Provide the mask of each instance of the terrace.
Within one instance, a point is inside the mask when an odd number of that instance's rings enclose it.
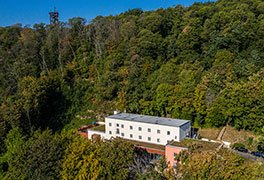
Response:
[[[182,147],[186,147],[191,150],[196,151],[209,151],[217,149],[221,144],[219,143],[209,142],[197,140],[191,139],[185,139],[180,142],[175,142],[175,141],[170,144],[170,145],[175,146]]]
[[[105,132],[105,125],[99,125],[94,127],[93,127],[88,130],[90,130],[94,131]]]

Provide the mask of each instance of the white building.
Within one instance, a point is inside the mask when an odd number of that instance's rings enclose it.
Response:
[[[98,133],[98,132],[92,130],[88,130],[88,138],[91,138],[93,134],[97,134],[101,136],[101,138],[108,139],[114,137],[119,137],[131,140],[138,141],[155,144],[164,145],[168,144],[168,142],[173,141],[180,141],[186,137],[190,136],[191,128],[191,122],[188,120],[182,120],[178,119],[166,118],[151,116],[142,115],[126,113],[116,113],[112,115],[105,118],[105,132]]]

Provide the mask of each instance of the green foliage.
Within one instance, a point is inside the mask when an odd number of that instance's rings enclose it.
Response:
[[[98,149],[95,144],[90,141],[81,137],[75,137],[72,142],[67,149],[64,157],[62,163],[62,169],[60,173],[61,180],[62,179],[98,179],[99,174],[103,170],[99,163]]]
[[[88,125],[94,123],[92,122],[96,122],[96,119],[94,118],[84,119],[76,118],[71,121],[71,122],[64,126],[64,129],[67,130],[75,130],[79,128],[84,125]]]
[[[245,148],[245,145],[241,143],[235,143],[230,146],[234,149],[242,148]]]
[[[41,133],[36,131],[33,136],[25,142],[21,142],[23,139],[17,139],[16,135],[9,140],[9,138],[7,142],[8,151],[4,157],[7,156],[6,160],[8,164],[8,171],[6,174],[5,178],[10,179],[57,179],[60,168],[60,160],[64,152],[65,145],[64,145],[66,138],[59,135],[53,135],[49,129]],[[12,144],[9,142],[15,140],[21,143],[11,142]]]
[[[103,143],[101,147],[100,146],[100,151],[99,155],[100,157],[100,161],[102,165],[103,170],[100,175],[99,178],[104,179],[128,179],[129,175],[129,169],[131,166],[133,162],[134,153],[134,149],[133,145],[125,141],[119,140],[120,139],[115,139],[114,141],[108,142]]]
[[[62,169],[60,175],[62,179],[127,179],[129,174],[129,168],[133,161],[134,150],[132,145],[126,142],[120,140],[116,140],[104,142],[97,141],[95,142],[90,141],[81,137],[76,137],[67,149],[63,160]]]
[[[50,26],[42,23],[34,25],[33,28],[23,27],[21,24],[0,28],[0,155],[12,160],[10,172],[15,161],[23,161],[19,167],[24,171],[22,164],[33,172],[31,177],[25,169],[24,178],[43,176],[49,168],[43,161],[43,171],[36,172],[31,169],[37,165],[33,163],[32,167],[27,167],[29,163],[25,158],[34,159],[29,152],[31,148],[36,149],[37,157],[42,158],[43,154],[39,151],[45,144],[44,136],[52,142],[48,148],[53,156],[62,156],[52,151],[52,147],[60,144],[58,140],[51,138],[51,134],[45,132],[39,139],[39,147],[33,143],[38,138],[33,136],[34,131],[50,129],[54,131],[75,128],[81,123],[90,123],[81,121],[75,122],[76,116],[88,110],[94,111],[98,118],[107,114],[116,109],[125,110],[129,112],[178,118],[189,119],[197,126],[218,127],[229,125],[239,129],[249,130],[260,134],[264,126],[264,68],[263,60],[264,56],[264,20],[263,2],[259,0],[245,0],[241,2],[236,0],[220,0],[215,2],[205,3],[196,3],[189,7],[178,6],[154,11],[144,12],[139,9],[133,9],[119,15],[106,17],[98,16],[88,24],[84,18],[78,17],[70,19],[67,23],[61,23],[57,26]],[[5,144],[8,133],[12,129],[19,128],[22,137],[31,139],[19,149],[17,157],[11,157],[12,148]],[[127,164],[119,169],[107,169],[107,174],[96,173],[101,176],[106,176],[121,171],[123,176],[127,178]],[[108,166],[110,162],[102,161],[100,165]],[[117,146],[122,154],[126,148]],[[119,166],[125,158],[117,162],[114,167]],[[116,174],[110,178],[120,178]],[[2,163],[3,174],[6,169]],[[49,156],[53,165],[54,160]],[[118,156],[113,152],[113,157]]]
[[[246,178],[255,179],[259,179],[263,178],[263,174],[260,174],[260,169],[263,168],[261,164],[251,164],[247,162],[237,155],[230,152],[226,150],[222,150],[218,152],[206,152],[194,153],[189,156],[181,165],[177,167],[178,172],[183,175],[179,178],[186,179],[248,179]]]
[[[229,124],[234,126],[238,129],[247,129],[251,130],[260,131],[263,126],[262,116],[262,104],[260,102],[263,97],[262,90],[263,87],[262,70],[260,72],[249,77],[248,81],[234,84],[234,85],[226,88],[222,91],[219,97],[215,101],[217,102],[213,105],[212,105],[208,112],[207,121],[212,125],[216,125],[220,126],[225,124]]]
[[[264,153],[264,137],[261,137],[258,141],[257,150]]]
[[[15,160],[20,153],[21,153],[21,149],[22,149],[25,142],[24,138],[18,128],[15,128],[8,132],[5,142],[6,147],[7,151],[1,156],[0,157],[0,177],[2,176],[3,179],[6,178],[7,168],[8,166],[8,169],[12,169],[12,167],[10,167],[10,163],[11,164],[14,158]]]
[[[168,164],[165,158],[163,157],[160,158],[160,159],[156,161],[154,165],[149,167],[144,173],[140,174],[138,174],[137,179],[144,180],[174,180],[175,178],[175,173],[173,169],[169,169],[168,166]]]
[[[7,136],[6,142],[7,152],[2,156],[0,156],[0,177],[3,179],[79,179],[105,179],[106,177],[109,179],[127,179],[129,175],[134,156],[134,149],[132,144],[119,140],[115,140],[107,142],[96,141],[92,142],[70,131],[68,132],[64,131],[59,134],[52,134],[51,130],[42,131],[44,132],[37,131],[28,139],[22,136],[18,128],[10,130]]]

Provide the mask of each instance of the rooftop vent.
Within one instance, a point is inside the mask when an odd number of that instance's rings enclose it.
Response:
[[[114,111],[114,115],[121,113],[119,112],[121,111],[116,110]]]

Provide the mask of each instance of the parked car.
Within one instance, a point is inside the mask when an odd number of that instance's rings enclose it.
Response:
[[[247,149],[242,147],[238,147],[237,149],[236,147],[236,150],[241,152],[248,153],[248,150]]]
[[[251,152],[251,154],[257,157],[261,157],[264,158],[264,153],[260,152]]]

